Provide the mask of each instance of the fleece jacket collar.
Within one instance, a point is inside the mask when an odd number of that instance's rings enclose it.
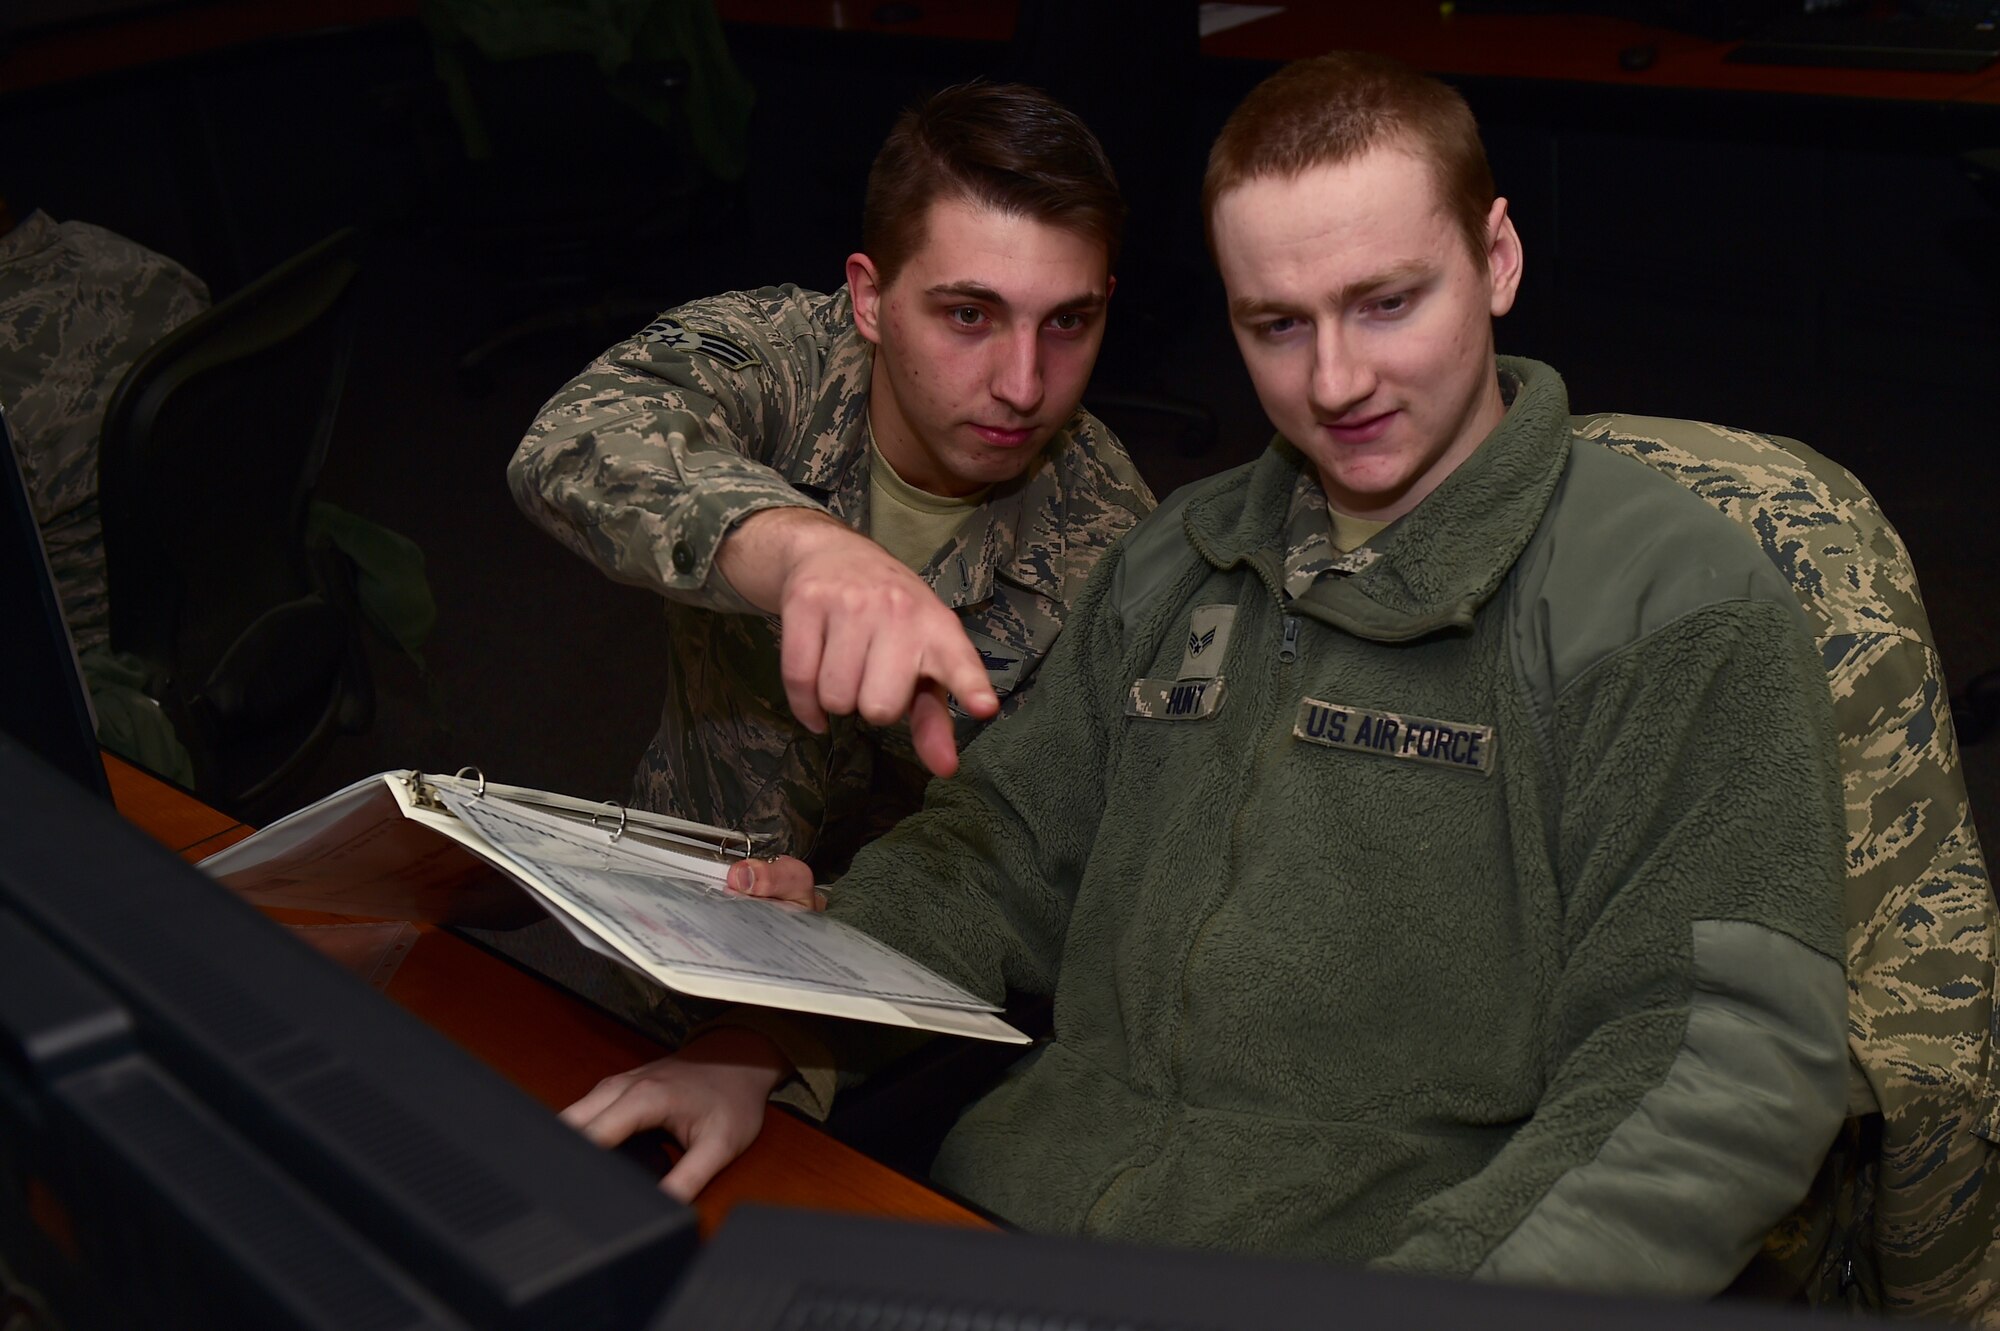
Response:
[[[1383,556],[1363,571],[1343,577],[1323,577],[1295,601],[1282,593],[1285,524],[1297,475],[1309,462],[1280,436],[1251,469],[1245,485],[1214,489],[1189,503],[1183,519],[1190,543],[1218,570],[1250,565],[1286,607],[1375,642],[1407,642],[1447,630],[1468,630],[1481,606],[1494,594],[1537,527],[1567,463],[1570,441],[1567,392],[1557,372],[1536,361],[1502,357],[1498,368],[1520,384],[1505,417],[1479,448],[1422,503],[1369,543]]]

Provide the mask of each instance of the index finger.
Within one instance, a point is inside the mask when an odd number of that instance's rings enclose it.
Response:
[[[953,633],[941,640],[934,640],[927,645],[921,668],[922,675],[943,685],[955,699],[959,707],[974,717],[985,719],[994,716],[999,708],[999,701],[976,648],[954,619]]]

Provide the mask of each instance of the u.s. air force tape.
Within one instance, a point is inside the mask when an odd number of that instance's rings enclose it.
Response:
[[[1485,775],[1491,772],[1496,735],[1490,726],[1438,721],[1406,715],[1352,708],[1308,698],[1301,700],[1293,732],[1297,738],[1327,747],[1428,764]]]

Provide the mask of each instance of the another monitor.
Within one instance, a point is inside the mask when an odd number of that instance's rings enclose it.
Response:
[[[1367,1271],[1359,1267],[934,1227],[850,1216],[739,1206],[703,1250],[651,1331],[923,1331],[933,1328],[1026,1331],[1268,1331],[1272,1328],[1338,1327],[1353,1331],[1427,1331],[1463,1327],[1500,1331],[1795,1331],[1804,1320],[1778,1310],[1745,1304],[1614,1297]]]
[[[0,1292],[22,1309],[46,1305],[64,1327],[550,1328],[565,1331],[643,1326],[694,1245],[694,1218],[631,1162],[597,1149],[470,1057],[156,844],[3,736],[0,743],[0,1187]]]
[[[4,409],[0,414],[0,525],[0,624],[7,626],[0,645],[0,731],[13,736],[86,789],[108,801],[110,794],[95,735],[94,720],[26,484],[20,469]]]

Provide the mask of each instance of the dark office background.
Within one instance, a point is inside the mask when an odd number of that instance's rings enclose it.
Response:
[[[855,245],[865,167],[895,111],[915,94],[965,76],[1037,71],[1100,124],[1139,205],[1098,385],[1202,402],[1219,421],[1213,446],[1194,454],[1169,437],[1132,439],[1136,459],[1159,493],[1255,454],[1267,431],[1223,323],[1220,291],[1203,257],[1193,197],[1205,146],[1229,108],[1267,67],[1189,59],[1175,42],[1148,39],[1149,78],[1079,64],[1046,32],[1009,45],[731,26],[732,55],[758,93],[744,180],[686,190],[687,155],[673,137],[619,115],[580,63],[520,91],[537,122],[574,144],[566,153],[531,146],[487,171],[469,172],[419,24],[396,21],[275,40],[0,96],[0,192],[15,209],[99,223],[187,263],[221,296],[341,225],[369,225],[358,341],[320,494],[420,543],[441,614],[418,668],[381,643],[370,648],[380,705],[368,732],[344,739],[248,818],[262,821],[376,769],[481,766],[493,779],[619,797],[660,703],[663,622],[649,593],[612,585],[521,519],[503,483],[505,462],[540,402],[598,351],[643,323],[642,311],[723,289],[787,281],[830,290]],[[1464,83],[1526,243],[1530,276],[1501,348],[1549,360],[1568,379],[1573,407],[1692,416],[1798,437],[1848,466],[1873,490],[1911,547],[1953,686],[2000,665],[2000,625],[1993,612],[2000,532],[1987,513],[2000,488],[1992,398],[2000,383],[2000,109],[1481,81]],[[2000,737],[1964,752],[1976,811],[1990,836],[2000,830]],[[598,310],[503,347],[471,375],[458,362],[502,328],[544,312]]]

